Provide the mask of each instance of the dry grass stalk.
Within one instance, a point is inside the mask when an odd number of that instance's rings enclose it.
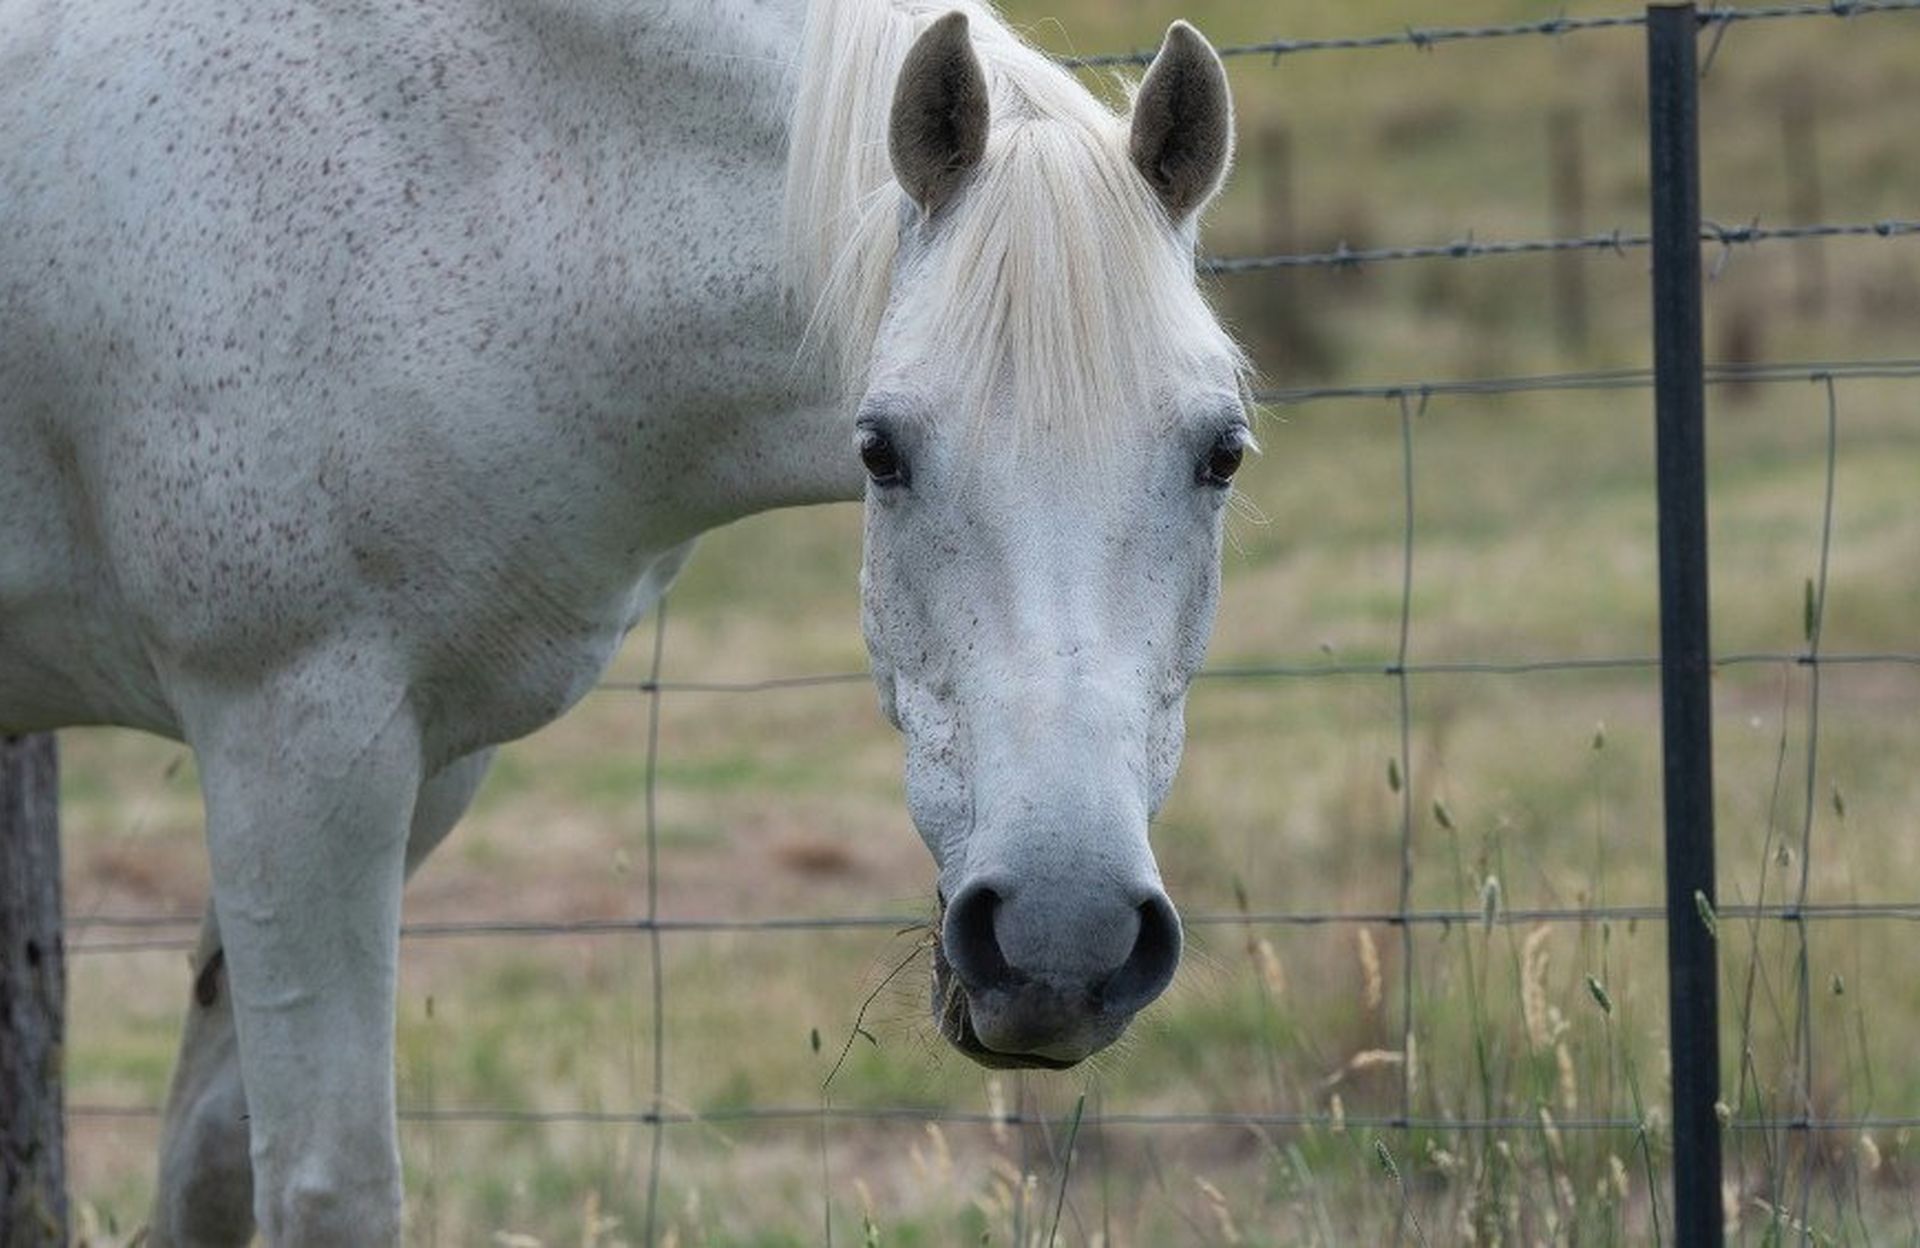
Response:
[[[875,1205],[871,1189],[863,1178],[855,1176],[854,1185],[860,1205],[865,1226],[874,1227],[878,1224],[875,1212]]]
[[[1207,1202],[1219,1229],[1221,1239],[1228,1244],[1238,1244],[1243,1242],[1241,1234],[1234,1221],[1227,1200],[1218,1187],[1203,1177],[1195,1176],[1196,1185]]]
[[[1379,1011],[1383,1000],[1383,978],[1379,954],[1370,929],[1360,926],[1356,931],[1357,950],[1362,974],[1363,998],[1366,1008],[1370,1011]]]
[[[1615,1198],[1623,1205],[1628,1200],[1630,1174],[1626,1165],[1617,1154],[1608,1153],[1608,1172]]]
[[[1271,941],[1263,936],[1249,942],[1249,950],[1265,988],[1271,999],[1276,1003],[1284,997],[1286,988],[1286,979],[1283,966]]]
[[[1558,1074],[1558,1087],[1561,1110],[1564,1115],[1571,1117],[1578,1112],[1578,1092],[1576,1070],[1564,1037],[1554,1040],[1554,1050]]]
[[[1397,1050],[1369,1049],[1356,1052],[1339,1068],[1322,1080],[1322,1087],[1331,1088],[1342,1082],[1348,1075],[1381,1068],[1401,1065],[1404,1060],[1403,1054]]]
[[[1476,1214],[1478,1207],[1478,1192],[1469,1191],[1465,1200],[1459,1205],[1454,1222],[1454,1241],[1460,1245],[1473,1246],[1480,1244]]]
[[[1379,1049],[1371,1049],[1358,1052],[1351,1057],[1344,1068],[1348,1072],[1357,1072],[1387,1066],[1398,1066],[1404,1061],[1404,1056],[1400,1051]]]
[[[601,1197],[597,1187],[589,1187],[583,1203],[581,1248],[609,1248],[622,1242],[610,1238],[620,1225],[618,1218],[605,1216],[601,1211]]]
[[[1550,1109],[1546,1105],[1541,1105],[1538,1112],[1544,1135],[1552,1158],[1557,1165],[1566,1164],[1562,1138]]]
[[[943,1129],[938,1122],[927,1122],[924,1127],[929,1147],[925,1150],[917,1143],[910,1149],[910,1155],[916,1171],[924,1180],[943,1184],[950,1183],[954,1176],[954,1159]]]
[[[1523,1018],[1531,1045],[1537,1050],[1545,1050],[1553,1041],[1547,1003],[1547,979],[1551,956],[1547,943],[1551,933],[1551,927],[1542,923],[1529,931],[1523,942],[1521,965],[1521,1002]]]
[[[997,1145],[1005,1146],[1009,1139],[1008,1114],[1004,1083],[998,1076],[988,1078],[986,1088],[991,1135]]]

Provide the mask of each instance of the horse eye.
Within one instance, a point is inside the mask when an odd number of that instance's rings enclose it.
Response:
[[[861,460],[872,481],[877,485],[887,487],[905,484],[906,477],[904,465],[890,438],[878,429],[868,428],[860,431],[858,449]]]
[[[1243,436],[1238,430],[1221,436],[1214,444],[1200,467],[1200,476],[1202,483],[1217,486],[1226,486],[1242,463],[1245,447]]]

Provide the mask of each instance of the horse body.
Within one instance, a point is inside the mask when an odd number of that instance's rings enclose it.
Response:
[[[707,528],[772,507],[866,495],[865,623],[883,710],[908,736],[908,801],[938,870],[935,1021],[954,1045],[988,1065],[1068,1066],[1109,1042],[1172,976],[1181,936],[1145,835],[1179,758],[1181,708],[1215,609],[1224,487],[1247,441],[1234,352],[1192,285],[1193,218],[1223,177],[1232,135],[1223,71],[1191,28],[1176,25],[1128,117],[1114,115],[969,0],[952,16],[921,0],[698,0],[255,6],[211,13],[197,0],[0,0],[0,639],[0,732],[117,722],[186,740],[200,761],[214,892],[168,1107],[151,1244],[301,1243],[392,1243],[401,1227],[392,1040],[401,883],[465,810],[494,746],[545,724],[585,692]]]
[[[0,721],[15,729],[111,721],[182,735],[197,684],[259,680],[344,632],[421,705],[429,767],[545,723],[585,689],[659,585],[659,558],[706,527],[777,503],[858,495],[830,394],[792,365],[798,330],[780,289],[778,232],[787,57],[800,15],[701,29],[691,3],[626,20],[557,7],[505,6],[489,20],[423,5],[379,19],[241,8],[213,32],[184,5],[30,11],[26,72],[6,79],[0,151],[41,155],[0,166],[7,228],[0,236],[0,477],[7,533],[0,568]]]

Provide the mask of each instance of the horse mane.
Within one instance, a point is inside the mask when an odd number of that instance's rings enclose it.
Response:
[[[952,378],[964,391],[958,398],[977,421],[1010,394],[1017,428],[983,432],[1065,434],[1093,442],[1168,379],[1203,372],[1231,393],[1245,372],[1244,356],[1216,320],[1196,285],[1191,234],[1174,227],[1127,156],[1128,117],[1100,101],[1067,70],[1017,37],[990,8],[973,0],[812,0],[806,20],[787,166],[785,246],[789,289],[809,315],[807,345],[847,395],[864,390],[898,252],[902,195],[890,167],[886,133],[898,69],[918,34],[947,11],[964,9],[988,85],[991,121],[986,155],[953,205],[930,271],[920,276],[942,300],[935,313],[944,358],[968,365]]]

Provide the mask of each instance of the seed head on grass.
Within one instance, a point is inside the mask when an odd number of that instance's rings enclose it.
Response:
[[[1412,1226],[1416,1242],[1424,1248],[1428,1241],[1417,1214],[1408,1198],[1406,1186],[1399,1169],[1384,1139],[1377,1136],[1373,1140],[1375,1156],[1383,1171],[1392,1181],[1398,1190],[1402,1211]]]
[[[1565,1161],[1563,1142],[1556,1122],[1549,1107],[1543,1104],[1538,1107],[1538,1115],[1542,1129],[1542,1133],[1552,1157],[1556,1163],[1564,1165]]]
[[[1608,1153],[1608,1171],[1612,1190],[1616,1199],[1622,1203],[1626,1202],[1629,1194],[1630,1174],[1625,1163],[1617,1154]]]
[[[1218,1187],[1204,1177],[1195,1176],[1195,1184],[1206,1201],[1219,1229],[1221,1239],[1227,1244],[1238,1244],[1244,1241],[1234,1220],[1226,1197]]]
[[[1530,1042],[1535,1049],[1543,1050],[1551,1044],[1553,1037],[1550,1026],[1547,1001],[1547,980],[1551,957],[1547,943],[1551,935],[1551,926],[1541,923],[1529,931],[1522,944],[1521,971],[1521,998],[1522,1014]]]
[[[1251,952],[1257,966],[1261,981],[1270,997],[1276,1002],[1285,996],[1286,980],[1283,966],[1269,938],[1261,937],[1252,942]]]
[[[1606,987],[1592,974],[1587,974],[1585,978],[1586,986],[1590,995],[1607,1016],[1611,1017],[1614,1009],[1613,1001]]]
[[[1404,1059],[1403,1054],[1395,1050],[1377,1049],[1369,1049],[1356,1052],[1334,1076],[1335,1081],[1342,1078],[1345,1074],[1401,1065]]]
[[[1364,1001],[1368,1011],[1376,1011],[1381,1007],[1383,999],[1383,978],[1378,951],[1370,930],[1364,926],[1356,929],[1357,949],[1362,975]]]
[[[1559,1095],[1562,1112],[1570,1117],[1578,1111],[1578,1087],[1575,1066],[1569,1049],[1564,1038],[1555,1040],[1554,1049],[1558,1080]]]
[[[1702,923],[1711,939],[1717,941],[1718,937],[1717,917],[1713,904],[1702,890],[1695,890],[1694,895],[1695,906]]]

